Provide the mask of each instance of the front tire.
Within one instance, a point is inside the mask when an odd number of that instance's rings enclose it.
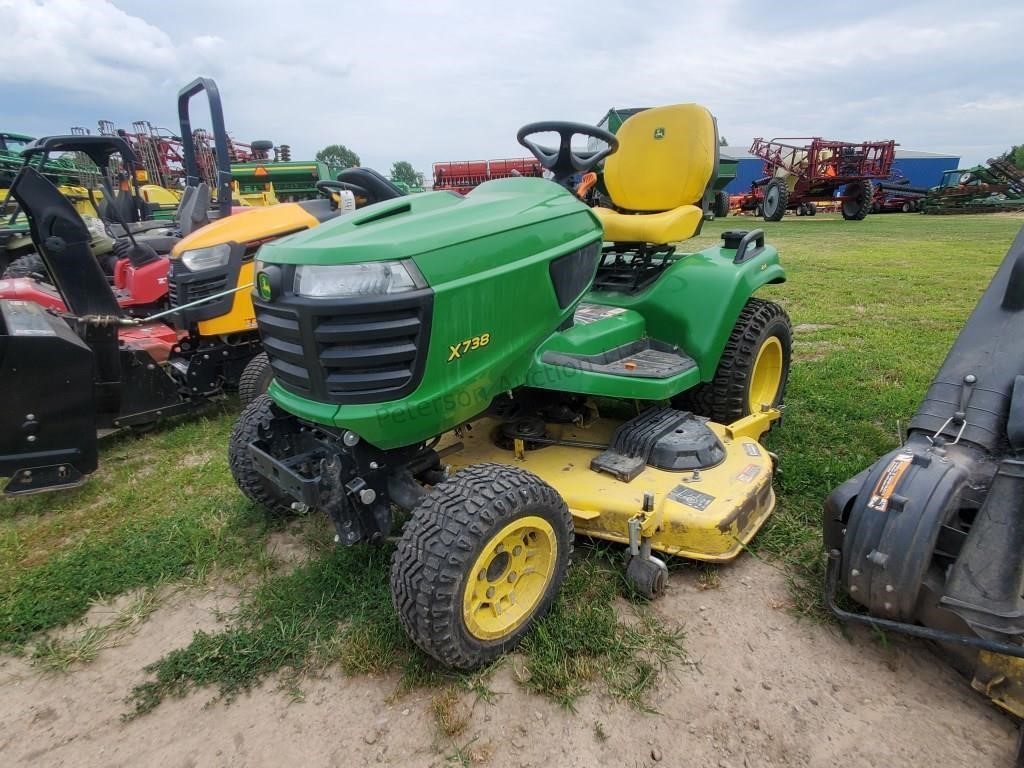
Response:
[[[792,356],[792,328],[788,315],[782,307],[772,302],[751,297],[744,307],[727,342],[713,379],[673,398],[673,406],[683,410],[688,410],[722,424],[729,424],[761,410],[762,404],[775,409],[782,405]]]
[[[537,620],[546,614],[557,595],[571,559],[573,544],[573,521],[563,499],[552,487],[525,470],[498,464],[476,464],[462,470],[436,487],[414,508],[393,556],[390,577],[393,604],[407,634],[423,651],[447,666],[467,670],[485,665],[516,646]]]
[[[274,377],[274,373],[266,352],[260,352],[247,363],[239,379],[238,388],[239,398],[243,409],[259,396],[266,393]]]
[[[762,206],[763,210],[763,217],[765,221],[781,221],[784,216],[788,206],[790,193],[785,179],[777,177],[769,182],[765,190]]]
[[[867,180],[852,182],[845,187],[844,192],[845,199],[843,199],[841,207],[843,218],[847,220],[863,220],[872,209],[873,186],[871,182]]]
[[[229,466],[232,476],[242,493],[252,502],[274,516],[284,516],[292,514],[290,499],[255,469],[248,445],[256,440],[265,440],[273,437],[274,423],[277,416],[272,399],[267,394],[261,394],[244,409],[234,427],[228,447]]]

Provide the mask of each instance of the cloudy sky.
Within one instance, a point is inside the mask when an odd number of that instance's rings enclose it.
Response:
[[[716,113],[721,131],[733,145],[747,145],[753,136],[818,136],[854,140],[895,138],[904,148],[954,153],[973,165],[1024,141],[1020,34],[1024,27],[1024,3],[1014,0],[967,3],[953,0],[769,3],[764,0],[716,0],[702,4],[651,0],[553,0],[543,3],[437,0],[218,2],[214,0],[0,0],[5,29],[5,65],[0,71],[0,129],[43,135],[109,118],[122,127],[139,118],[172,128],[177,89],[197,75],[212,76],[220,84],[229,131],[240,140],[265,138],[292,145],[296,160],[330,143],[344,143],[358,152],[364,164],[386,171],[394,160],[406,159],[425,172],[433,161],[523,155],[513,137],[518,126],[538,118],[596,122],[609,108],[697,101]]]

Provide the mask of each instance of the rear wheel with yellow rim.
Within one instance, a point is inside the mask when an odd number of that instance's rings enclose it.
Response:
[[[413,510],[393,557],[391,571],[392,598],[399,618],[412,640],[424,651],[446,665],[466,670],[482,666],[515,647],[536,620],[545,614],[556,597],[571,558],[573,534],[572,519],[564,502],[555,490],[531,473],[507,465],[479,464],[465,468],[433,489]]]
[[[778,304],[751,297],[743,308],[727,342],[713,379],[677,396],[673,401],[675,407],[692,411],[720,423],[727,424],[759,411],[764,407],[777,408],[782,405],[791,362],[792,328],[788,315]]]

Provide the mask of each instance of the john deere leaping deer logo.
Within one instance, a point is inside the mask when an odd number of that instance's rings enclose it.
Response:
[[[658,140],[663,139],[665,135],[665,129],[662,127],[658,127],[654,129],[653,139]]]

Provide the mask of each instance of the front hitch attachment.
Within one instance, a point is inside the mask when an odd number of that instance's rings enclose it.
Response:
[[[347,464],[342,454],[336,453],[320,461],[321,506],[329,514],[336,528],[335,542],[351,546],[361,541],[377,542],[390,533],[392,520],[386,482],[379,491],[370,483],[381,478],[367,479],[357,473],[357,468]],[[380,473],[378,462],[372,462],[377,468],[374,474]]]

